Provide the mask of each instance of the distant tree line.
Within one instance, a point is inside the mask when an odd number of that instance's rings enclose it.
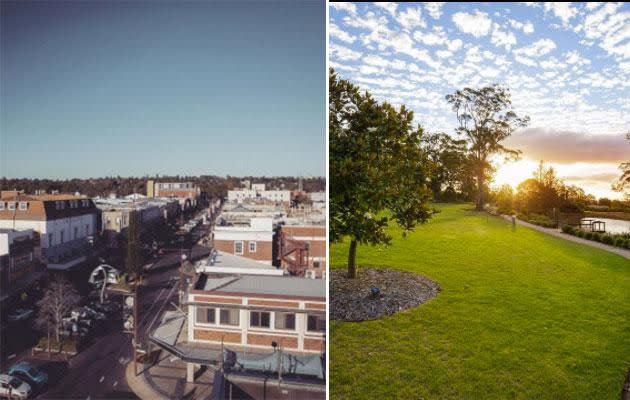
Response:
[[[294,190],[298,188],[299,182],[299,177],[255,177],[251,176],[241,177],[229,176],[223,177],[211,175],[191,176],[169,175],[158,175],[154,176],[132,177],[111,176],[98,178],[81,179],[77,178],[64,180],[44,179],[16,178],[10,179],[3,177],[0,181],[0,190],[23,190],[28,194],[34,194],[39,190],[50,192],[57,191],[61,193],[73,193],[78,192],[89,197],[106,196],[113,193],[119,196],[124,196],[135,193],[146,194],[146,182],[150,179],[157,181],[189,181],[199,186],[201,191],[207,193],[210,198],[226,197],[228,190],[240,187],[243,180],[248,180],[253,183],[264,183],[270,189],[281,189]],[[302,178],[302,187],[306,192],[325,191],[325,177],[320,177]]]

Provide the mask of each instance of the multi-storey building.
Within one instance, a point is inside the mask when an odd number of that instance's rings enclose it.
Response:
[[[263,184],[252,184],[251,188],[244,188],[228,191],[228,201],[240,203],[254,200],[267,201],[275,203],[283,203],[288,204],[291,200],[291,192],[288,190],[266,190],[265,185]]]
[[[90,253],[90,249],[97,231],[99,212],[90,198],[65,194],[28,195],[14,192],[7,193],[3,191],[0,201],[0,228],[20,230],[31,229],[36,232],[35,241],[37,248],[37,257],[51,269],[68,269],[86,260]]]
[[[274,237],[273,222],[272,218],[251,218],[248,223],[233,225],[219,225],[215,226],[212,239],[214,246],[217,250],[251,259],[268,264],[273,264],[273,241]]]
[[[147,180],[147,197],[152,198],[160,197],[169,198],[176,198],[180,203],[182,209],[186,210],[197,206],[197,203],[201,193],[200,188],[192,182],[156,182],[152,180]]]
[[[302,224],[293,225],[281,225],[279,238],[278,242],[280,247],[278,254],[280,258],[282,268],[286,270],[291,274],[316,278],[325,278],[326,268],[326,229],[325,225],[319,224]]]
[[[0,229],[0,301],[3,302],[13,294],[25,289],[45,274],[45,266],[39,262],[35,256],[35,243],[34,238],[35,232],[31,229],[22,230],[4,229]]]

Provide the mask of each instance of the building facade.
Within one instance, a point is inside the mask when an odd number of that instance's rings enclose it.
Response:
[[[216,249],[223,252],[244,257],[271,265],[273,262],[273,240],[274,236],[273,225],[273,220],[270,218],[250,218],[249,224],[237,225],[215,226],[213,234],[213,244]]]
[[[280,249],[278,253],[281,259],[280,264],[282,268],[290,271],[292,269],[299,270],[299,275],[302,275],[313,278],[325,278],[326,268],[326,229],[325,225],[282,225],[280,229]]]
[[[0,228],[19,230],[32,229],[36,234],[34,240],[38,249],[37,257],[50,268],[57,269],[66,269],[78,264],[87,258],[97,230],[99,211],[95,206],[92,200],[86,197],[61,194],[30,195],[20,194],[11,194],[7,195],[3,194],[0,203]]]
[[[193,290],[188,293],[188,343],[194,342],[228,346],[239,346],[250,351],[269,352],[274,350],[274,343],[285,351],[290,352],[318,354],[325,352],[326,310],[325,285],[321,280],[287,277],[244,275],[214,278],[210,275],[200,274]]]

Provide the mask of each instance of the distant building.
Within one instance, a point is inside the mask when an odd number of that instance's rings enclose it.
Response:
[[[248,258],[271,265],[273,262],[273,240],[274,234],[272,218],[251,218],[248,223],[236,225],[216,225],[213,234],[213,242],[216,249],[223,252]]]
[[[51,269],[68,269],[85,261],[90,254],[91,247],[97,230],[99,211],[90,198],[64,194],[27,195],[3,192],[0,201],[0,228],[19,230],[32,229],[36,234],[34,240],[38,251],[37,258]]]
[[[291,199],[291,192],[288,190],[266,190],[265,184],[251,184],[251,188],[247,187],[228,191],[228,201],[231,202],[241,203],[254,200],[274,202],[275,203],[290,203]]]
[[[152,180],[147,180],[147,197],[152,198],[162,197],[167,198],[177,198],[183,210],[186,210],[197,206],[197,203],[201,193],[200,188],[192,182],[156,182]]]

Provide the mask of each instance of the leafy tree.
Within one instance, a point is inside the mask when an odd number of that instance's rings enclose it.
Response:
[[[70,312],[80,301],[80,297],[73,285],[64,278],[57,277],[50,282],[45,290],[42,299],[37,303],[38,309],[38,313],[34,323],[39,327],[46,330],[48,339],[48,343],[50,343],[51,328],[54,331],[57,342],[59,342],[62,325],[62,318]]]
[[[129,215],[129,225],[127,231],[127,242],[125,263],[127,272],[131,276],[138,276],[142,270],[142,256],[141,227],[140,216],[138,212],[132,211]]]
[[[418,223],[426,221],[430,216],[428,206],[430,191],[426,185],[428,177],[426,153],[421,149],[422,128],[412,128],[413,114],[403,106],[398,110],[388,103],[378,104],[368,92],[361,94],[358,87],[346,80],[341,80],[331,68],[329,80],[329,168],[331,180],[330,185],[330,237],[333,242],[339,241],[347,235],[350,240],[348,263],[348,277],[356,278],[356,249],[358,244],[389,244],[392,238],[385,232],[390,220],[396,221],[405,231],[409,231]]]
[[[484,192],[487,180],[487,172],[491,169],[490,156],[497,154],[503,154],[507,158],[515,159],[519,157],[520,151],[507,148],[501,143],[507,138],[519,127],[526,127],[529,121],[529,117],[520,117],[512,110],[509,90],[497,85],[492,85],[480,89],[464,88],[446,96],[446,100],[450,103],[460,125],[456,130],[457,133],[464,136],[468,142],[474,177],[476,178],[476,210],[483,210]]]
[[[468,163],[466,144],[465,140],[457,140],[443,133],[430,134],[423,137],[423,146],[432,165],[430,171],[429,184],[433,193],[433,199],[451,201],[461,196],[466,197],[466,187]]]

